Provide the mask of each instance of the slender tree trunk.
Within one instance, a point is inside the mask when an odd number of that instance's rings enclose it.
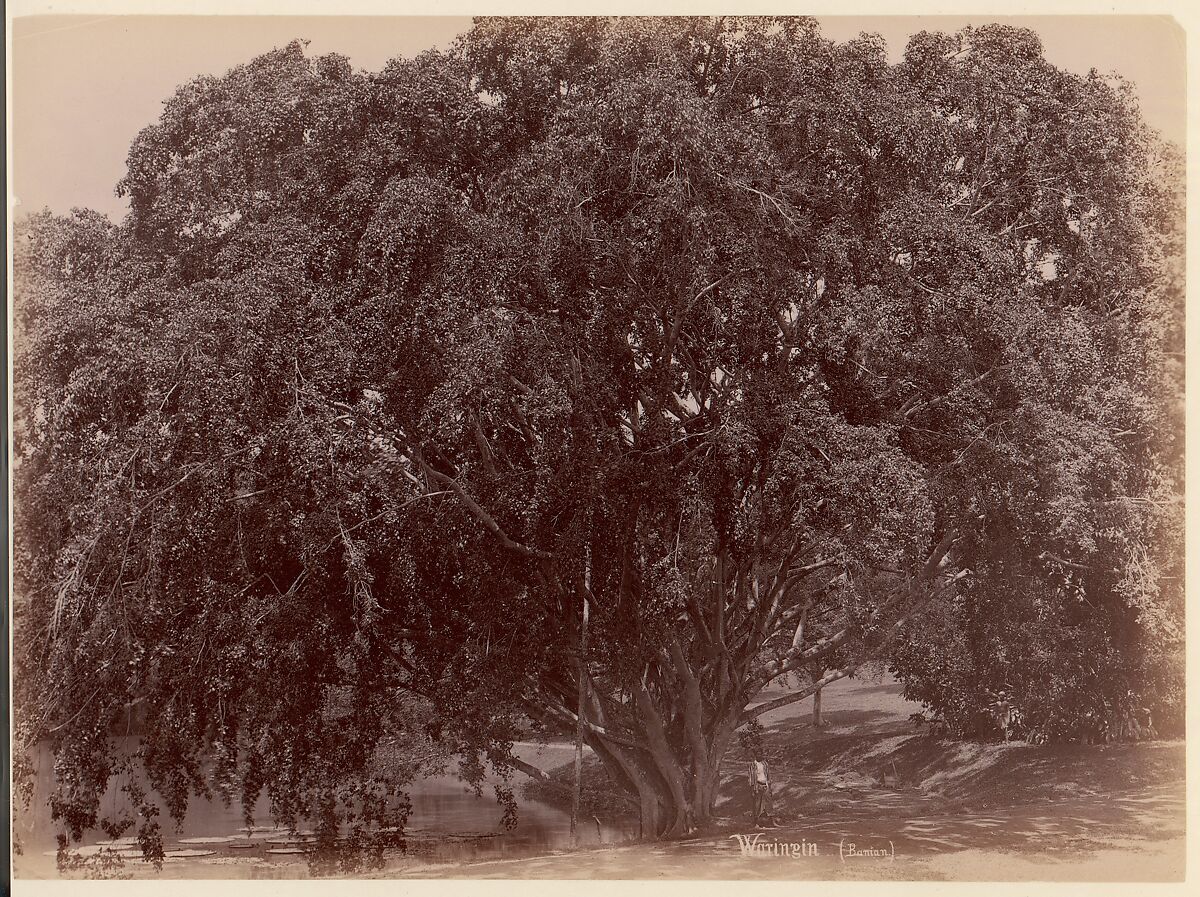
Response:
[[[586,661],[589,608],[587,593],[589,586],[590,570],[585,570],[585,589],[582,596],[579,669],[578,674],[578,695],[576,729],[574,784],[570,822],[570,832],[572,847],[579,847],[578,827],[581,799],[582,760],[584,736],[584,723],[586,714],[588,681]]]
[[[822,725],[822,689],[817,689],[813,696],[812,722],[813,728],[820,728]]]

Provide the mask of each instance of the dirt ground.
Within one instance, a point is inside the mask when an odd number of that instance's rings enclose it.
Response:
[[[426,865],[385,873],[409,877],[522,878],[1097,881],[1181,881],[1185,872],[1184,744],[1178,740],[1092,746],[966,743],[934,738],[915,729],[908,716],[919,708],[903,700],[900,685],[888,679],[839,682],[824,694],[824,727],[812,727],[809,701],[764,716],[766,757],[772,768],[779,828],[750,829],[750,800],[738,755],[731,755],[718,809],[724,823],[714,833],[670,845],[616,844],[576,852],[458,865]],[[766,701],[784,692],[763,694]]]

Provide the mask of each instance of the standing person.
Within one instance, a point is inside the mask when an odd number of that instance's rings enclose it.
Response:
[[[757,827],[765,814],[767,819],[772,825],[776,824],[774,820],[770,778],[767,766],[763,760],[760,753],[755,752],[749,766],[749,775],[752,795],[753,815],[753,824]]]

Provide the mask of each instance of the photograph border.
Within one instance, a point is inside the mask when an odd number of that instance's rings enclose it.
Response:
[[[457,0],[436,4],[389,3],[384,0],[346,0],[330,13],[333,4],[299,0],[192,0],[172,3],[165,0],[16,0],[6,9],[6,175],[9,188],[6,245],[12,246],[12,129],[12,19],[36,15],[293,15],[297,16],[533,14],[550,15],[723,13],[740,4],[703,2],[683,3],[548,3],[543,1],[462,3]],[[180,897],[210,892],[215,884],[233,894],[402,894],[450,896],[505,893],[520,889],[528,897],[560,897],[564,887],[578,894],[602,894],[618,888],[628,897],[665,894],[716,895],[728,890],[728,883],[673,880],[651,881],[609,880],[559,882],[533,879],[463,880],[400,879],[263,880],[166,880],[102,882],[13,880],[12,894],[54,895],[71,893],[156,894],[167,888]],[[754,3],[738,12],[841,16],[894,15],[1006,17],[1032,15],[1163,15],[1173,17],[1187,35],[1187,167],[1189,187],[1194,183],[1200,149],[1196,104],[1200,91],[1200,11],[1184,2],[1158,4],[1150,9],[1129,0],[1113,3],[1050,2],[1040,3],[868,3],[822,1],[804,4]],[[1187,754],[1186,807],[1187,874],[1180,883],[1066,882],[1061,883],[938,881],[895,882],[884,880],[836,881],[736,882],[741,895],[778,895],[820,891],[835,894],[1030,894],[1126,894],[1131,887],[1145,888],[1147,894],[1188,894],[1197,880],[1200,809],[1196,786],[1196,765],[1200,750],[1197,713],[1188,701],[1186,730]],[[1187,421],[1186,495],[1188,592],[1186,629],[1189,649],[1197,643],[1196,570],[1196,511],[1191,500],[1200,460],[1195,444],[1195,374],[1190,366],[1186,373]],[[8,537],[4,571],[9,590],[3,618],[10,637],[5,673],[11,656],[12,479],[12,334],[11,321],[12,253],[7,254],[7,357],[4,386],[8,413],[4,465],[6,482],[5,519]],[[1193,189],[1187,195],[1187,312],[1192,312],[1198,274],[1196,253],[1200,205]],[[1186,688],[1193,697],[1197,694],[1197,663],[1188,663]],[[1187,314],[1187,346],[1195,346],[1196,314]],[[12,681],[5,710],[11,715]],[[6,809],[4,824],[8,833],[11,817]],[[11,760],[11,731],[6,756]]]

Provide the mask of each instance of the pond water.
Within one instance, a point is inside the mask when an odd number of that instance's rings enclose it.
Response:
[[[481,797],[453,775],[429,777],[413,782],[407,791],[413,808],[406,829],[410,855],[434,862],[454,862],[528,855],[570,847],[569,815],[555,807],[521,796],[519,785],[527,780],[518,773],[512,783],[518,795],[519,820],[515,829],[506,832],[501,825],[502,811],[487,783]],[[271,823],[268,800],[263,796],[254,807],[254,831],[246,831],[241,803],[234,799],[227,808],[218,798],[209,800],[193,797],[184,824],[177,830],[164,812],[161,819],[168,858],[164,873],[177,877],[305,877],[304,831],[295,836]],[[47,747],[40,747],[33,759],[35,772],[34,795],[28,810],[18,808],[14,830],[24,853],[13,858],[17,877],[57,877],[56,838],[60,828],[51,821],[48,801],[54,786],[53,757]],[[571,746],[522,744],[515,749],[522,758],[547,770],[572,758]],[[112,845],[102,831],[90,831],[79,846],[84,857],[107,846],[121,851],[127,866],[142,866],[128,837]],[[580,822],[580,844],[619,843],[633,834],[589,819]],[[125,776],[114,776],[102,801],[101,815],[116,816],[128,810],[128,799],[121,790]]]

